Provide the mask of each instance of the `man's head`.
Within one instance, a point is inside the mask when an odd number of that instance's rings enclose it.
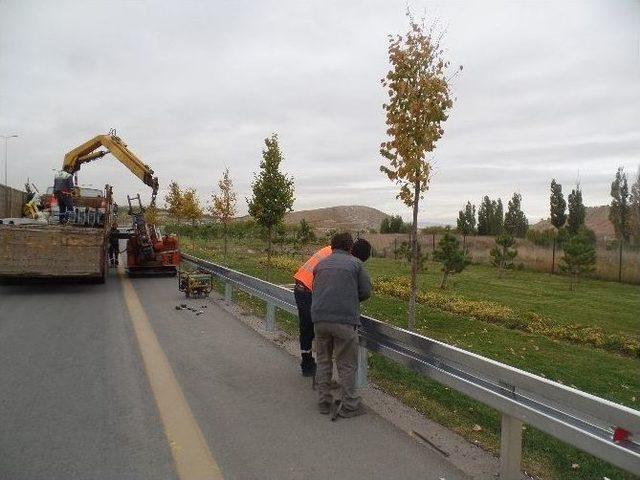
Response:
[[[333,251],[338,250],[342,250],[350,253],[353,245],[353,239],[350,233],[345,232],[343,233],[339,233],[334,235],[331,240],[331,247]]]
[[[371,245],[366,239],[358,238],[354,243],[351,250],[352,255],[359,259],[363,262],[365,262],[370,258],[371,254]]]

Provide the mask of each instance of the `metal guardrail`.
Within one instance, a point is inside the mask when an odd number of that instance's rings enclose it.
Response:
[[[634,474],[640,474],[640,412],[632,409],[481,356],[388,324],[362,315],[360,333],[360,359],[366,360],[366,349],[376,352],[442,384],[446,385],[501,412],[501,480],[521,479],[522,435],[523,424],[528,424],[545,432],[556,438]],[[187,254],[181,254],[184,260],[219,277],[225,284],[225,300],[231,303],[234,286],[265,301],[267,305],[266,330],[276,330],[275,311],[279,308],[297,315],[297,307],[291,290]],[[366,361],[359,361],[359,384],[366,384]]]

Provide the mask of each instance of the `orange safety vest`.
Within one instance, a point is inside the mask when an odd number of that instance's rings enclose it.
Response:
[[[331,255],[332,251],[331,246],[326,246],[315,253],[300,267],[294,275],[294,279],[301,283],[310,290],[312,290],[313,280],[314,276],[313,271],[316,265],[323,259]]]

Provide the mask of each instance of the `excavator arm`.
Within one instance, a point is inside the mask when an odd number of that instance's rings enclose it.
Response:
[[[147,165],[142,162],[113,131],[106,135],[99,135],[72,150],[65,155],[62,169],[71,174],[75,173],[80,169],[82,164],[98,159],[109,153],[111,153],[135,175],[141,179],[145,184],[152,188],[152,205],[154,204],[158,189],[158,179],[154,175],[154,171]],[[108,150],[97,150],[101,147],[105,147]]]

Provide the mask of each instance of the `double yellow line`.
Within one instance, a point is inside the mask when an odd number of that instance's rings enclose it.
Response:
[[[159,343],[137,294],[130,280],[121,271],[119,275],[121,281],[125,300],[133,326],[145,368],[174,461],[177,473],[181,480],[223,480],[223,474],[212,455],[175,376],[171,366]]]

